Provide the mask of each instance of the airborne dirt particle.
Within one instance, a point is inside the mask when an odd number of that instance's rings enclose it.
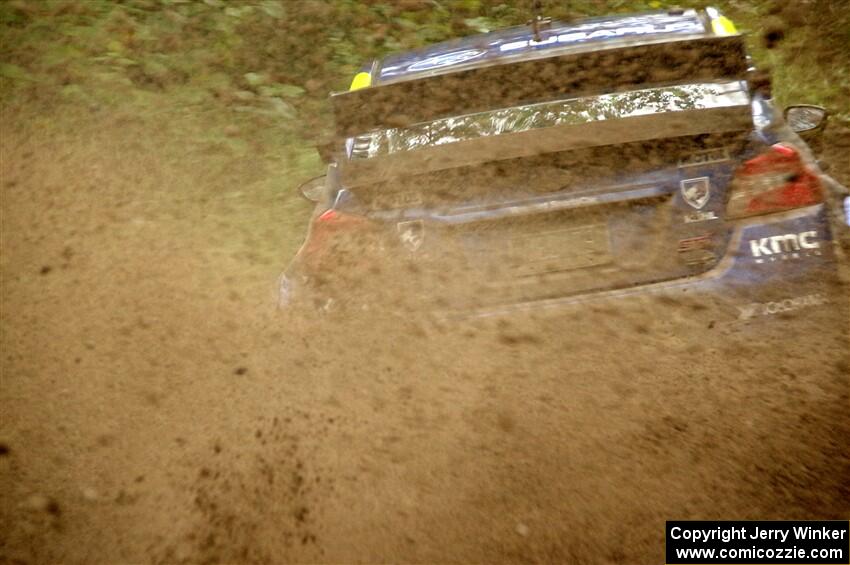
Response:
[[[506,345],[515,346],[537,344],[541,342],[541,338],[539,336],[529,333],[500,333],[498,337],[499,342]]]
[[[25,501],[24,505],[27,509],[37,511],[45,511],[50,501],[50,500],[47,496],[40,494],[33,494]]]
[[[96,442],[98,446],[103,447],[109,447],[115,444],[116,440],[115,436],[108,434],[101,434],[96,438]]]
[[[777,47],[781,41],[783,41],[786,35],[786,25],[781,19],[773,17],[768,19],[762,33],[762,38],[764,45],[767,49],[773,49]]]
[[[309,513],[309,509],[303,506],[297,508],[294,514],[295,519],[299,522],[303,522],[306,520]]]
[[[516,427],[516,422],[513,416],[506,412],[500,412],[497,417],[497,422],[499,429],[504,432],[509,433],[514,431]]]
[[[132,505],[136,503],[141,496],[137,493],[130,493],[122,489],[119,491],[114,500],[116,504],[121,505]]]

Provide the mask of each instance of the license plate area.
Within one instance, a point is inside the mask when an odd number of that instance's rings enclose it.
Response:
[[[513,270],[520,276],[529,276],[538,274],[587,268],[606,264],[612,261],[607,223],[601,222],[567,228],[561,227],[514,236],[509,240]]]

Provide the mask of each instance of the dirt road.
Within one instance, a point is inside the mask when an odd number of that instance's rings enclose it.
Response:
[[[641,314],[609,312],[453,326],[395,318],[381,323],[353,320],[342,332],[282,317],[274,311],[274,279],[297,243],[307,209],[301,208],[300,226],[282,222],[298,204],[236,184],[252,164],[235,161],[227,171],[205,169],[203,157],[159,153],[157,133],[121,116],[97,115],[62,132],[4,118],[2,169],[2,374],[0,438],[0,559],[9,562],[494,562],[661,563],[665,519],[848,518],[850,514],[850,371],[846,342],[832,341],[801,351],[790,333],[752,344],[691,339],[685,312],[677,323],[654,316],[651,303]]]

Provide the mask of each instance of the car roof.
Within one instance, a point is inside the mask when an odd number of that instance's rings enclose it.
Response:
[[[541,31],[541,41],[536,42],[530,25],[511,27],[492,32],[474,35],[435,44],[416,50],[390,55],[374,62],[369,72],[372,85],[393,83],[473,68],[505,63],[510,60],[553,56],[559,51],[579,52],[629,44],[640,44],[678,38],[708,36],[714,35],[711,17],[721,17],[716,10],[708,8],[705,14],[692,9],[661,11],[632,15],[609,16],[570,22],[552,22],[548,28]]]

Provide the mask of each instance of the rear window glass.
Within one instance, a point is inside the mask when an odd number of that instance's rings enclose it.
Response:
[[[746,85],[741,81],[689,84],[546,102],[440,119],[407,127],[380,130],[351,138],[348,145],[349,159],[359,160],[411,151],[421,148],[460,142],[480,138],[566,125],[578,125],[591,122],[667,112],[735,106],[749,103]]]

